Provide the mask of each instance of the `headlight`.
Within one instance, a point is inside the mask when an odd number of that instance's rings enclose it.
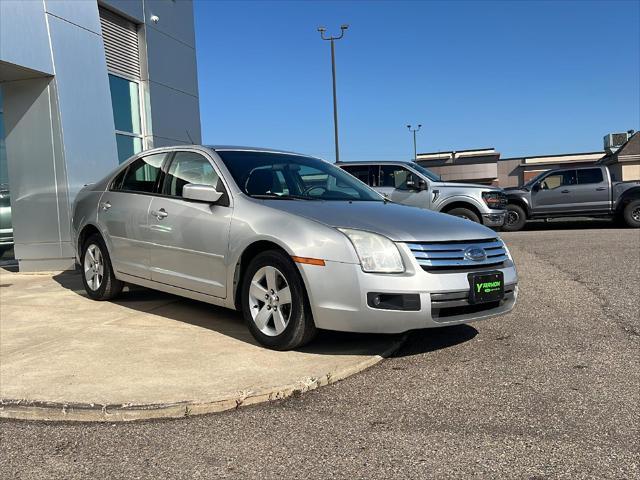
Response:
[[[496,191],[486,191],[482,193],[482,198],[489,208],[494,209],[504,209],[506,206],[506,197],[504,193]]]
[[[384,236],[364,231],[341,228],[339,230],[347,236],[353,245],[361,262],[362,268],[365,272],[386,273],[402,273],[405,269],[400,253],[395,243]]]

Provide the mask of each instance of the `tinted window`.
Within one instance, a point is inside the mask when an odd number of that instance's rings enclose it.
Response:
[[[217,150],[217,152],[225,164],[239,188],[247,195],[260,198],[287,200],[298,199],[315,200],[384,201],[379,195],[338,167],[318,159],[299,155],[266,152],[234,151]]]
[[[576,170],[568,170],[549,175],[541,181],[540,186],[542,190],[551,190],[557,188],[561,186],[568,186],[576,184]]]
[[[373,184],[370,180],[370,167],[367,165],[355,165],[353,166],[342,166],[343,169],[363,182],[371,186]]]
[[[577,173],[578,183],[583,184],[600,183],[603,181],[603,177],[602,170],[598,168],[590,169],[578,170]]]
[[[218,191],[222,191],[222,186],[218,175],[209,161],[201,155],[193,152],[177,152],[170,166],[164,181],[163,190],[163,194],[181,197],[184,185],[191,183],[192,184],[208,185],[215,187]]]
[[[415,183],[416,179],[414,174],[404,167],[391,165],[382,165],[381,168],[380,187],[390,187],[403,190],[407,190],[408,188],[407,183]]]
[[[114,188],[125,191],[145,193],[150,193],[154,192],[157,181],[160,174],[160,168],[165,158],[166,154],[157,154],[144,157],[134,161],[127,169],[122,181],[121,185],[114,184]]]

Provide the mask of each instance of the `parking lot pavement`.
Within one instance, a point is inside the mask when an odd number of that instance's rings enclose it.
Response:
[[[521,282],[519,303],[512,314],[472,325],[413,333],[404,349],[393,358],[344,381],[291,399],[229,412],[178,420],[120,424],[85,424],[2,421],[0,477],[6,478],[275,478],[446,478],[640,478],[640,387],[640,231],[609,229],[527,231],[504,235],[518,264]]]

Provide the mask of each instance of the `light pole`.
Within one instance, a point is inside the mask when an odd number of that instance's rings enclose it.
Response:
[[[340,36],[335,36],[325,37],[326,28],[321,26],[316,29],[320,32],[322,40],[326,40],[330,41],[331,49],[332,74],[333,88],[333,103],[334,125],[335,147],[335,161],[338,162],[339,158],[338,126],[337,102],[336,85],[335,52],[334,41],[343,38],[345,30],[350,26],[343,24],[340,28]]]
[[[417,128],[412,128],[412,125],[407,125],[407,127],[413,134],[414,158],[414,162],[417,162],[417,156],[416,137],[416,133],[420,130],[422,125],[418,124]]]

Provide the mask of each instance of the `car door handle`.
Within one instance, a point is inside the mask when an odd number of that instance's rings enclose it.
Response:
[[[168,214],[164,208],[162,208],[158,211],[151,211],[150,213],[151,215],[156,217],[159,220],[161,220],[167,217],[169,215]]]
[[[104,202],[100,202],[102,203],[100,205],[103,211],[106,211],[111,208],[112,204],[108,201]]]
[[[606,187],[599,187],[595,189],[597,190],[595,191],[602,191],[606,190]]]
[[[570,191],[568,190],[562,190],[561,193],[570,193]]]

